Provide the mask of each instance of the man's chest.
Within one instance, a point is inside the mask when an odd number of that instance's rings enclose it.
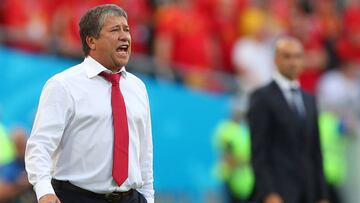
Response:
[[[116,96],[112,93],[113,89],[112,89],[111,85],[100,83],[96,83],[91,83],[86,86],[78,86],[73,87],[71,95],[73,100],[73,110],[72,114],[74,120],[88,121],[95,122],[99,122],[106,121],[112,118],[113,108],[119,108],[123,105],[112,105],[112,97]],[[120,88],[122,97],[119,98],[124,100],[126,109],[127,117],[129,122],[142,122],[146,118],[148,111],[148,105],[146,95],[142,90],[136,87],[132,87],[128,83]]]

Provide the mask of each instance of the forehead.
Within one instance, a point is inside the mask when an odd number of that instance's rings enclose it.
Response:
[[[110,16],[106,16],[104,20],[104,26],[128,26],[128,24],[127,19],[123,16],[118,16],[108,15]]]
[[[285,43],[279,44],[278,48],[278,52],[281,53],[301,53],[303,52],[303,48],[301,44],[294,42],[283,42]]]

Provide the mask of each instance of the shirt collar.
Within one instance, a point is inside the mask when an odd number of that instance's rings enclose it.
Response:
[[[101,64],[93,58],[91,56],[88,56],[84,59],[83,63],[86,64],[85,67],[88,78],[92,78],[98,75],[102,72],[104,71],[109,73],[113,73],[108,69],[106,68]],[[117,73],[121,73],[126,79],[127,74],[125,66],[121,68]]]
[[[277,71],[275,71],[273,75],[273,77],[275,81],[279,86],[281,89],[287,91],[293,88],[297,89],[300,88],[300,85],[298,80],[291,80],[287,79],[287,78]]]

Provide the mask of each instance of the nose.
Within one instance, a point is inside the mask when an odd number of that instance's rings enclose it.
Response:
[[[118,40],[121,41],[131,41],[131,36],[129,32],[127,31],[123,31],[119,32]]]

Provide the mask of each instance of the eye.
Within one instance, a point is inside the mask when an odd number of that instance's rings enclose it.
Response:
[[[119,28],[113,28],[115,29],[111,29],[110,32],[115,32],[119,30]]]

